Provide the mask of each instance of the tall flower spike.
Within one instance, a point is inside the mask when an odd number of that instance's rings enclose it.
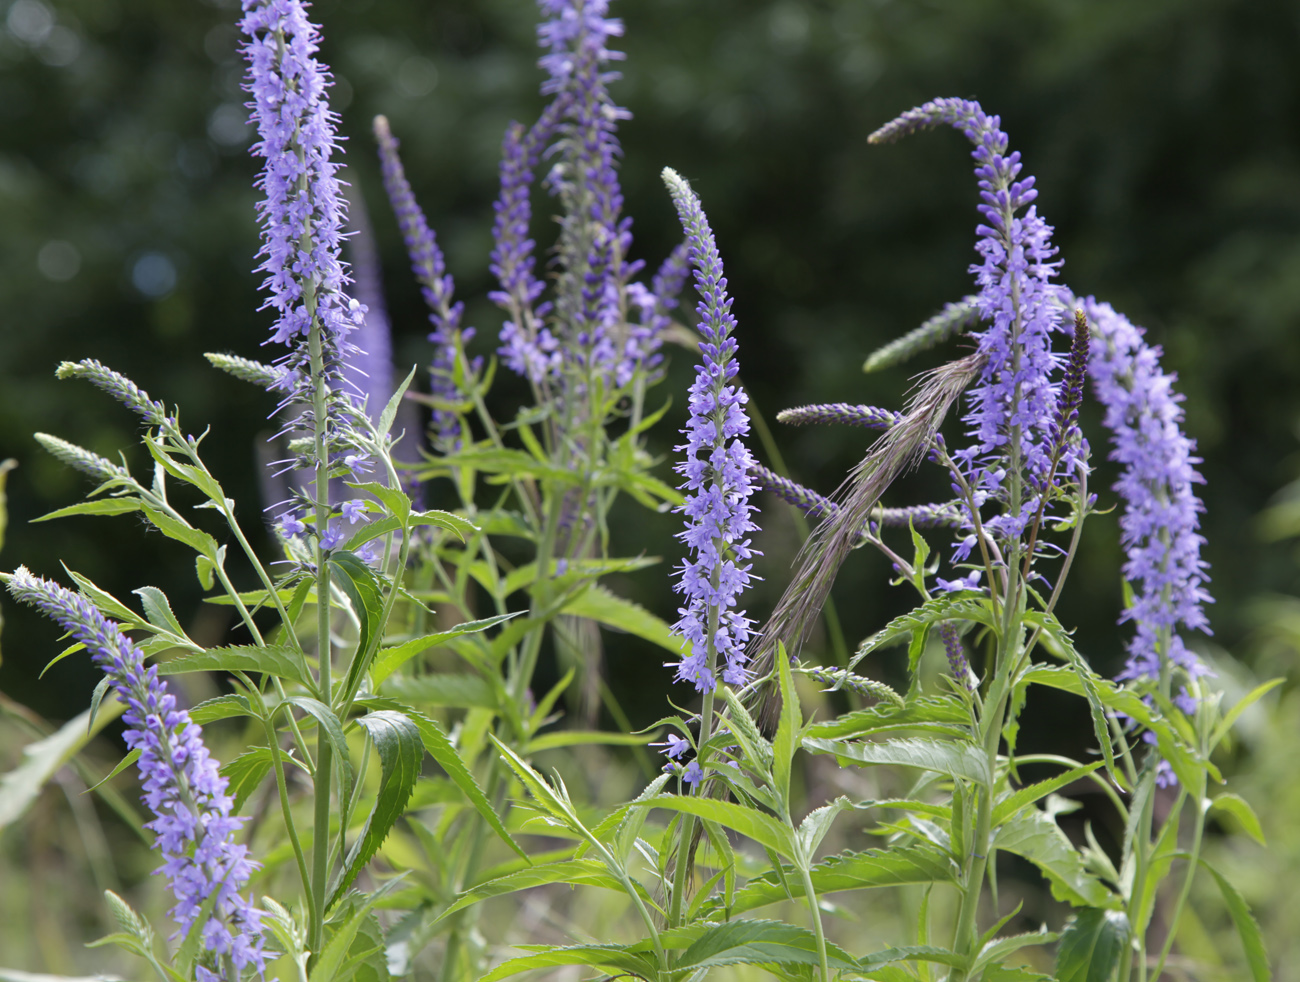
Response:
[[[270,294],[264,305],[277,311],[271,340],[291,347],[279,361],[288,369],[284,384],[293,388],[286,400],[309,402],[316,387],[340,378],[342,362],[352,346],[347,336],[359,327],[364,311],[343,293],[348,280],[340,257],[346,208],[336,176],[339,166],[330,158],[337,147],[336,118],[325,98],[330,74],[315,58],[320,34],[307,17],[303,0],[243,0],[240,27],[247,39],[243,50],[250,68],[246,85],[260,138],[251,151],[266,161],[257,185],[266,197],[257,205],[263,224],[260,270],[267,274],[263,286]],[[325,378],[313,378],[307,341],[314,323],[320,324]]]
[[[677,664],[677,679],[693,683],[700,692],[713,690],[718,656],[723,660],[722,679],[730,685],[742,685],[746,678],[744,650],[752,632],[752,623],[737,606],[739,596],[750,580],[752,550],[748,534],[758,528],[752,519],[750,470],[755,464],[742,439],[749,432],[745,393],[734,381],[737,374],[735,323],[715,239],[699,201],[687,182],[669,167],[662,172],[687,237],[698,290],[702,359],[689,395],[690,418],[683,431],[685,459],[674,468],[685,478],[686,501],[682,508],[688,525],[678,536],[694,553],[682,564],[680,581],[674,587],[686,600],[674,629],[685,641],[684,657]]]
[[[1129,659],[1118,680],[1161,680],[1164,665],[1178,667],[1192,680],[1210,671],[1185,645],[1177,631],[1183,628],[1211,633],[1203,605],[1213,601],[1206,587],[1208,564],[1200,557],[1199,515],[1204,509],[1192,486],[1204,480],[1196,470],[1195,444],[1181,432],[1182,397],[1173,390],[1174,377],[1160,370],[1160,348],[1146,344],[1143,331],[1109,306],[1090,297],[1080,303],[1096,332],[1089,369],[1098,399],[1105,406],[1105,423],[1112,435],[1110,458],[1124,467],[1116,488],[1126,506],[1120,520],[1121,540],[1128,556],[1122,572],[1133,588],[1133,602],[1121,618],[1135,624],[1135,634],[1128,644]],[[1195,705],[1185,691],[1172,694],[1186,712],[1193,711]]]
[[[454,380],[456,353],[460,344],[468,342],[473,336],[473,329],[460,329],[464,303],[454,300],[454,280],[448,272],[437,239],[415,197],[405,174],[398,150],[399,142],[392,133],[387,117],[375,116],[373,125],[379,151],[385,189],[397,218],[416,279],[430,312],[429,319],[434,328],[427,338],[435,346],[430,366],[431,396],[451,402],[459,400],[461,395]],[[435,407],[432,414],[432,428],[435,439],[453,445],[459,440],[460,426],[456,413]]]
[[[641,363],[651,354],[627,325],[625,287],[641,264],[628,262],[631,220],[622,215],[623,198],[616,169],[621,150],[616,133],[617,123],[631,115],[612,101],[607,85],[620,76],[606,67],[624,55],[607,47],[610,39],[624,33],[621,21],[607,17],[609,0],[538,0],[546,20],[538,27],[539,42],[550,51],[539,63],[551,76],[542,91],[570,96],[556,149],[557,159],[545,183],[564,205],[557,251],[559,268],[556,303],[563,352],[577,374],[576,387],[586,386],[588,378],[601,377],[610,385],[630,380]]]
[[[953,125],[976,146],[973,152],[982,203],[978,208],[986,223],[977,228],[980,263],[971,266],[980,289],[975,301],[980,316],[989,326],[972,333],[986,361],[980,380],[967,397],[971,408],[965,419],[975,445],[955,455],[970,469],[972,485],[989,496],[1004,496],[1008,453],[1015,453],[1028,483],[1017,514],[1003,514],[986,522],[985,527],[1014,540],[1037,509],[1037,497],[1051,470],[1050,430],[1058,399],[1051,378],[1060,358],[1052,352],[1052,332],[1064,329],[1061,313],[1067,292],[1050,282],[1060,267],[1050,240],[1051,228],[1036,214],[1034,178],[1018,179],[1022,168],[1019,151],[1007,154],[1008,140],[998,117],[985,114],[977,102],[941,98],[908,112],[870,136],[871,142],[880,144],[937,124]],[[1061,465],[1062,473],[1074,473],[1073,449],[1067,447]],[[1018,446],[1009,445],[1018,435]]]
[[[265,963],[260,913],[240,893],[258,864],[248,858],[247,849],[233,840],[243,820],[231,814],[233,801],[226,793],[228,783],[205,748],[200,728],[176,702],[154,667],[145,667],[143,651],[84,597],[19,567],[9,579],[8,588],[15,598],[39,608],[85,646],[128,708],[122,717],[128,728],[124,738],[129,748],[141,750],[138,766],[144,792],[142,799],[156,817],[145,826],[154,832],[165,863],[158,869],[168,877],[176,903],[170,911],[181,936],[188,931],[209,898],[215,898],[209,919],[200,930],[205,949],[214,955],[215,972],[200,968],[200,978],[238,980],[240,971],[251,967],[261,974]]]
[[[495,218],[489,268],[502,288],[488,294],[510,317],[502,326],[498,352],[506,366],[536,385],[544,385],[559,369],[558,343],[542,322],[551,307],[549,303],[535,305],[545,286],[535,273],[534,240],[529,237],[531,218],[530,191],[536,167],[543,149],[547,146],[568,103],[563,94],[549,104],[531,130],[516,122],[510,125],[503,140],[499,195],[494,205]]]

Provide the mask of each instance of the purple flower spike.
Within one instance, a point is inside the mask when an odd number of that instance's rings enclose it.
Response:
[[[975,302],[986,328],[971,332],[987,359],[979,381],[968,397],[972,408],[965,418],[975,445],[955,455],[969,469],[973,486],[991,496],[1005,496],[1005,468],[1009,442],[1018,431],[1020,463],[1028,485],[1020,514],[1000,515],[984,524],[1005,538],[1016,539],[1037,509],[1036,494],[1042,491],[1052,467],[1051,427],[1056,413],[1057,392],[1050,379],[1061,358],[1052,352],[1052,332],[1067,329],[1063,311],[1068,292],[1051,282],[1061,267],[1050,239],[1052,229],[1036,214],[1033,177],[1020,178],[1020,152],[1007,153],[1008,141],[997,116],[986,115],[977,102],[941,98],[904,114],[872,135],[871,142],[886,142],[931,126],[947,124],[959,129],[972,143],[982,203],[978,209],[987,224],[979,225],[977,249],[983,261],[970,267],[980,288]],[[1076,449],[1065,447],[1059,472],[1074,474]]]
[[[688,441],[677,448],[686,458],[674,468],[685,480],[687,529],[678,536],[694,554],[683,563],[681,580],[675,587],[687,600],[673,629],[687,642],[683,659],[677,665],[677,679],[693,683],[700,692],[714,690],[714,653],[723,659],[722,679],[732,686],[745,683],[745,649],[753,624],[736,605],[740,594],[750,581],[752,550],[748,534],[758,528],[752,519],[750,471],[756,464],[742,440],[749,430],[745,392],[734,382],[738,369],[731,302],[712,230],[690,185],[668,167],[662,172],[690,245],[690,255],[701,300],[699,304],[702,364],[697,367],[689,398],[690,418],[683,432]]]
[[[501,347],[498,352],[506,366],[540,386],[559,370],[561,361],[556,340],[542,324],[550,304],[534,305],[545,287],[535,274],[534,241],[528,236],[531,219],[530,188],[542,149],[549,143],[565,104],[559,99],[549,105],[531,130],[518,123],[511,123],[503,140],[499,195],[495,205],[494,241],[489,268],[500,284],[500,290],[489,293],[489,297],[510,315],[500,333]]]
[[[326,90],[330,83],[327,69],[314,58],[320,37],[301,0],[243,0],[244,16],[239,25],[248,39],[243,50],[251,68],[246,86],[260,137],[252,152],[267,161],[257,184],[266,196],[258,207],[263,220],[262,270],[268,275],[263,285],[270,295],[266,302],[278,315],[272,341],[295,346],[284,362],[292,367],[307,369],[306,337],[315,319],[324,327],[324,339],[336,364],[351,332],[359,326],[361,313],[350,308],[343,289],[348,281],[340,257],[346,208],[336,176],[339,165],[330,159],[337,146],[336,115],[327,107]]]
[[[18,567],[7,584],[13,597],[39,608],[85,646],[128,708],[122,718],[128,727],[124,738],[129,748],[141,750],[138,766],[144,792],[142,798],[156,818],[144,826],[154,832],[165,863],[158,869],[168,877],[176,903],[170,912],[181,936],[190,930],[207,898],[215,896],[210,918],[200,931],[206,950],[216,956],[217,972],[206,971],[206,978],[238,980],[240,970],[252,967],[260,974],[265,966],[260,912],[239,893],[260,864],[249,859],[247,849],[233,840],[243,820],[230,814],[234,802],[226,792],[228,784],[204,745],[201,730],[177,704],[154,667],[145,668],[143,651],[84,597]],[[225,973],[231,965],[236,971],[232,977]]]
[[[454,280],[448,272],[436,238],[413,194],[398,153],[399,141],[393,136],[386,116],[376,116],[373,126],[379,150],[385,188],[398,221],[414,273],[430,311],[430,321],[435,329],[428,335],[434,351],[430,368],[431,396],[451,402],[460,401],[461,394],[454,380],[455,361],[458,344],[472,339],[473,329],[460,330],[463,302],[453,302]],[[435,437],[455,446],[460,434],[460,425],[456,413],[436,408],[432,412],[432,426]]]
[[[1195,444],[1181,432],[1182,397],[1173,391],[1174,377],[1160,370],[1160,348],[1146,344],[1142,331],[1108,305],[1086,297],[1081,305],[1097,336],[1091,347],[1089,370],[1098,399],[1105,406],[1105,422],[1113,437],[1110,458],[1124,467],[1115,489],[1124,501],[1124,513],[1120,520],[1121,540],[1128,555],[1122,571],[1133,588],[1133,602],[1120,619],[1135,623],[1135,635],[1128,644],[1130,657],[1118,680],[1159,680],[1164,658],[1194,679],[1210,672],[1175,632],[1183,628],[1211,633],[1203,605],[1214,601],[1206,589],[1208,564],[1200,556],[1199,515],[1204,509],[1192,486],[1204,480],[1196,470]],[[1175,694],[1186,705],[1192,705],[1183,694]]]

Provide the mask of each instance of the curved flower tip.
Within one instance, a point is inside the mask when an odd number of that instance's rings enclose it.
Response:
[[[970,267],[980,289],[974,302],[985,327],[971,332],[985,361],[979,383],[969,392],[966,422],[974,446],[954,456],[966,464],[973,488],[1007,501],[1008,474],[1013,470],[1040,494],[1053,473],[1053,428],[1057,416],[1058,390],[1052,379],[1062,360],[1052,347],[1052,334],[1069,329],[1065,315],[1068,291],[1052,282],[1061,268],[1051,241],[1052,229],[1036,214],[1034,178],[1023,177],[1019,152],[1008,152],[1009,142],[997,116],[987,115],[976,101],[940,98],[905,113],[873,134],[873,142],[884,142],[940,123],[954,126],[973,143],[983,223],[977,227],[977,250],[982,260]],[[986,523],[995,533],[1010,540],[1019,536],[1038,507],[1033,499],[1017,514],[1006,513]],[[1075,443],[1061,449],[1058,474],[1073,476],[1081,447]]]
[[[682,432],[687,442],[676,448],[686,456],[674,469],[685,478],[686,503],[681,508],[687,518],[687,528],[677,536],[690,548],[692,555],[682,563],[680,581],[674,587],[687,600],[673,629],[685,640],[684,658],[677,664],[677,679],[690,682],[700,691],[711,691],[716,685],[715,670],[721,657],[723,681],[735,686],[746,680],[745,650],[753,624],[737,606],[740,594],[749,582],[753,551],[748,534],[755,530],[750,472],[756,464],[742,440],[750,428],[744,409],[748,397],[734,381],[737,374],[735,321],[714,236],[698,200],[687,182],[669,167],[662,172],[686,234],[698,289],[702,359],[690,390],[688,423]]]
[[[238,971],[251,968],[261,974],[265,965],[260,912],[239,893],[259,864],[250,859],[246,848],[233,840],[243,820],[233,815],[233,799],[226,793],[228,783],[207,751],[199,726],[178,705],[154,667],[146,668],[142,650],[84,597],[19,567],[9,578],[7,586],[14,598],[37,607],[87,648],[97,666],[106,673],[126,710],[122,718],[128,728],[123,738],[129,747],[140,751],[138,765],[146,804],[155,817],[145,826],[154,832],[164,861],[159,871],[167,875],[176,903],[171,912],[181,936],[187,932],[210,902],[209,918],[200,931],[203,943],[223,971],[227,962]],[[227,980],[222,971],[203,970],[206,978]]]

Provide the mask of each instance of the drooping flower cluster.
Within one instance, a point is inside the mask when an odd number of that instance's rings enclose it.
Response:
[[[1119,680],[1159,680],[1164,659],[1193,679],[1209,672],[1176,632],[1181,628],[1211,632],[1203,604],[1213,601],[1206,588],[1208,564],[1200,557],[1199,513],[1204,509],[1192,487],[1204,480],[1196,470],[1195,443],[1181,432],[1181,398],[1173,389],[1174,377],[1160,370],[1160,348],[1146,344],[1143,331],[1108,305],[1086,297],[1081,306],[1099,337],[1092,347],[1089,371],[1098,399],[1105,407],[1105,422],[1112,435],[1111,459],[1122,465],[1124,471],[1115,487],[1126,505],[1120,521],[1121,538],[1127,557],[1123,572],[1133,589],[1133,601],[1121,619],[1134,622],[1136,632],[1129,644],[1129,660]],[[1185,691],[1174,696],[1184,711],[1193,711],[1194,703]]]
[[[9,579],[8,588],[15,598],[38,607],[84,645],[128,708],[122,717],[128,728],[124,738],[130,748],[142,751],[138,763],[146,803],[155,818],[145,825],[155,833],[164,862],[159,871],[167,876],[176,902],[170,912],[183,936],[193,925],[204,903],[215,897],[209,919],[200,930],[204,948],[215,956],[214,969],[198,968],[200,982],[239,977],[227,968],[263,970],[265,962],[260,913],[240,893],[257,865],[234,839],[243,819],[231,815],[232,799],[226,794],[227,784],[204,745],[201,730],[178,705],[153,665],[146,668],[142,651],[84,597],[19,567]]]
[[[472,339],[474,328],[461,329],[464,303],[454,300],[454,279],[448,272],[437,239],[415,197],[408,181],[398,152],[399,142],[392,133],[386,116],[376,116],[374,124],[385,188],[398,220],[414,273],[430,313],[429,317],[434,329],[427,337],[434,347],[430,370],[430,393],[434,398],[453,402],[460,401],[461,394],[455,379],[455,361],[458,348]],[[453,446],[459,441],[460,422],[455,412],[435,406],[432,413],[432,429],[435,440]]]
[[[1051,469],[1051,421],[1055,415],[1057,394],[1051,380],[1060,359],[1052,350],[1052,332],[1065,329],[1063,314],[1066,291],[1050,282],[1061,266],[1050,240],[1051,228],[1036,214],[1034,178],[1018,179],[1022,168],[1019,151],[1007,154],[1008,140],[998,117],[985,114],[977,102],[941,98],[906,113],[872,135],[871,142],[885,142],[940,123],[953,125],[972,141],[982,203],[978,208],[986,223],[979,226],[977,249],[982,261],[970,267],[980,289],[975,302],[985,328],[972,332],[986,361],[980,380],[967,397],[971,408],[965,419],[974,442],[970,448],[953,455],[968,467],[971,484],[981,497],[1007,497],[1008,464],[1014,462],[1027,484],[1018,512],[1002,514],[985,521],[985,527],[1008,539],[1017,539],[1038,509],[1038,497]],[[1067,447],[1059,470],[1067,475],[1075,473],[1074,449]],[[963,559],[975,541],[969,537],[958,552]]]
[[[716,686],[715,667],[721,658],[723,680],[734,686],[746,681],[745,647],[752,632],[752,623],[738,607],[738,597],[750,580],[752,550],[748,534],[757,528],[752,518],[750,470],[755,464],[742,439],[750,429],[744,408],[748,395],[734,382],[737,374],[735,321],[714,236],[698,199],[686,181],[667,167],[663,174],[686,234],[698,289],[702,360],[689,395],[690,418],[683,432],[687,442],[677,448],[686,456],[675,468],[684,478],[686,530],[677,536],[692,550],[676,588],[687,600],[674,629],[685,641],[684,657],[677,664],[677,679],[693,683],[699,691],[710,691]]]

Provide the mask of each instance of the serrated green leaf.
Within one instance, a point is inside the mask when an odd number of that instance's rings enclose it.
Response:
[[[333,750],[334,763],[340,770],[340,800],[347,801],[351,794],[353,777],[348,746],[340,720],[329,706],[312,697],[293,696],[286,699],[282,705],[300,708],[314,718]]]
[[[1022,808],[1037,801],[1096,770],[1102,766],[1101,762],[1070,769],[1052,778],[1038,782],[1001,797],[995,804],[992,817],[992,826],[997,827]]]
[[[199,671],[220,671],[268,674],[300,683],[310,691],[315,691],[314,679],[301,663],[298,651],[289,645],[237,646],[213,648],[166,661],[157,666],[159,674],[164,676]]]
[[[886,730],[914,727],[940,726],[947,732],[955,732],[954,728],[970,726],[970,711],[962,700],[954,696],[921,696],[911,698],[902,706],[883,704],[851,712],[823,723],[812,723],[807,730],[807,736],[819,738],[842,738],[865,735]]]
[[[437,722],[413,710],[402,707],[402,712],[410,718],[418,728],[425,749],[444,770],[497,835],[521,857],[530,861],[528,855],[509,834],[499,816],[478,785],[473,776],[446,734]]]
[[[368,896],[335,932],[330,937],[312,967],[308,982],[332,982],[347,976],[346,964],[351,946],[365,920],[376,903],[395,888],[401,880],[395,878]]]
[[[1268,982],[1271,974],[1267,953],[1259,927],[1245,900],[1232,884],[1205,860],[1201,858],[1200,865],[1210,872],[1218,884],[1226,906],[1240,937],[1254,982]]]
[[[670,626],[664,621],[637,604],[619,597],[598,584],[593,584],[566,603],[561,611],[566,614],[591,619],[609,628],[628,633],[648,641],[673,654],[680,654],[682,649],[682,639],[672,633]]]
[[[402,490],[395,488],[391,488],[379,482],[346,482],[348,487],[371,494],[381,503],[389,514],[405,524],[411,515],[412,505],[410,497]]]
[[[403,811],[418,778],[424,749],[420,731],[413,720],[398,712],[380,709],[358,718],[356,722],[368,732],[381,760],[381,776],[377,799],[361,833],[348,854],[341,877],[327,906],[332,907],[378,849]]]
[[[994,841],[996,848],[1019,855],[1036,865],[1048,880],[1054,897],[1073,906],[1107,908],[1112,906],[1118,901],[1097,879],[1086,872],[1080,855],[1054,821],[1036,808],[1015,813],[997,832]]]
[[[378,418],[375,431],[381,435],[388,435],[395,420],[398,410],[407,391],[419,367],[414,365],[403,382],[394,391]]]
[[[89,726],[90,714],[89,709],[70,720],[49,736],[23,747],[23,760],[18,767],[0,777],[0,830],[17,821],[27,810],[50,778],[88,743],[99,732],[122,713],[124,705],[116,700],[99,711],[94,727]]]
[[[656,978],[657,967],[653,961],[645,956],[627,951],[622,945],[579,945],[564,947],[552,947],[504,962],[482,977],[478,982],[494,982],[528,970],[569,965],[583,965],[599,967],[611,972],[645,979]]]
[[[846,796],[839,796],[831,802],[812,811],[804,818],[796,831],[796,837],[806,861],[810,862],[820,844],[830,829],[835,817],[843,811],[854,806]]]
[[[498,700],[491,683],[480,676],[451,673],[438,673],[414,678],[399,675],[385,680],[380,691],[384,694],[417,706],[497,709]]]
[[[150,523],[166,536],[187,545],[196,552],[209,558],[215,560],[218,544],[212,536],[153,507],[146,503],[141,503],[141,507]]]
[[[263,746],[248,750],[229,761],[220,768],[220,772],[229,782],[227,792],[234,798],[233,813],[238,814],[249,797],[255,792],[269,772],[273,764],[273,757],[270,748]]]
[[[1051,944],[1057,940],[1058,934],[1043,929],[1039,931],[1008,936],[989,940],[984,943],[972,963],[971,972],[973,974],[989,966],[999,963],[1009,955],[1026,947]]]
[[[1213,811],[1217,810],[1226,812],[1232,815],[1241,825],[1245,833],[1261,845],[1267,845],[1261,825],[1254,811],[1248,802],[1240,796],[1233,793],[1222,793],[1212,800],[1209,805],[1209,810]]]
[[[916,945],[887,948],[859,959],[857,967],[858,971],[873,971],[878,968],[902,961],[919,961],[946,965],[958,968],[963,967],[967,960],[959,954],[948,949],[929,945]]]
[[[115,619],[129,623],[138,623],[139,617],[114,596],[100,588],[89,579],[64,565],[64,568],[83,594],[106,615]]]
[[[521,890],[558,883],[601,887],[622,893],[624,888],[621,882],[610,874],[604,863],[592,860],[574,859],[534,866],[484,882],[463,893],[449,906],[438,914],[436,920],[441,920],[473,904]]]
[[[202,590],[212,590],[215,583],[214,573],[216,568],[213,560],[203,555],[196,555],[195,564],[196,575]]]
[[[794,754],[798,746],[802,715],[790,668],[790,661],[782,642],[778,641],[775,659],[778,676],[778,688],[782,703],[777,730],[772,743],[774,787],[782,804],[782,812],[788,814],[789,802],[790,776]]]
[[[367,669],[372,647],[378,644],[383,627],[382,622],[384,607],[383,586],[374,569],[353,553],[342,551],[329,555],[328,564],[335,575],[333,580],[349,598],[359,622],[359,638],[342,691],[350,695],[355,693],[362,673]]]
[[[249,701],[244,695],[226,694],[206,700],[188,711],[192,721],[202,726],[221,719],[244,716],[255,716]]]
[[[847,667],[852,670],[865,656],[880,648],[898,641],[905,637],[911,638],[917,630],[938,622],[952,619],[973,620],[996,628],[996,624],[988,608],[987,601],[958,594],[939,596],[925,602],[918,608],[891,621],[885,627],[862,642]]]
[[[792,858],[794,846],[792,831],[776,819],[765,813],[738,803],[692,796],[662,795],[653,799],[636,803],[637,807],[661,808],[694,815],[741,833],[765,848]]]
[[[1061,934],[1058,949],[1055,973],[1058,982],[1109,982],[1129,948],[1130,925],[1126,916],[1122,911],[1090,907],[1077,910]]]
[[[411,513],[405,522],[394,516],[389,516],[370,523],[355,532],[344,546],[344,550],[354,552],[367,542],[404,528],[427,527],[436,527],[455,533],[462,541],[479,530],[474,524],[452,513],[436,510]]]
[[[138,499],[127,497],[114,497],[97,499],[58,509],[30,520],[32,524],[75,515],[118,515],[142,510]]]
[[[735,920],[709,927],[686,948],[675,968],[693,971],[734,964],[819,965],[820,959],[816,935],[807,929],[779,921],[761,920]],[[826,943],[828,967],[838,970],[856,968],[856,961],[832,944]]]
[[[987,759],[977,748],[968,743],[917,738],[898,738],[872,743],[862,743],[806,737],[802,743],[809,752],[834,754],[837,758],[867,765],[887,764],[920,768],[975,782],[986,787],[991,783]]]
[[[1033,611],[1025,614],[1026,622],[1038,625],[1049,635],[1066,654],[1069,662],[1079,679],[1083,694],[1088,703],[1095,735],[1104,757],[1108,771],[1114,774],[1117,770],[1112,745],[1112,738],[1097,683],[1103,681],[1090,667],[1075,648],[1070,634],[1052,613]]]
[[[169,600],[161,589],[146,585],[133,591],[141,600],[146,619],[152,625],[166,630],[180,638],[189,639],[172,610]]]
[[[453,638],[483,631],[516,616],[512,613],[462,623],[448,630],[413,639],[404,643],[379,650],[373,659],[370,670],[373,683],[378,686],[403,664],[412,658]]]

